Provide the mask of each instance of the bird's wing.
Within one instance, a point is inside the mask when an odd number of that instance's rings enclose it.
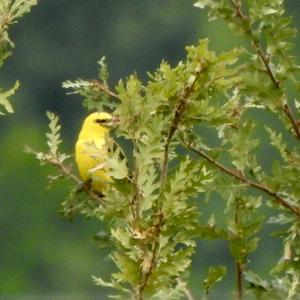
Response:
[[[91,171],[98,166],[99,168],[103,164],[107,156],[107,152],[105,144],[105,139],[101,138],[96,139],[90,138],[92,139],[79,139],[76,144],[76,160],[79,170],[81,177],[85,180],[91,178]]]

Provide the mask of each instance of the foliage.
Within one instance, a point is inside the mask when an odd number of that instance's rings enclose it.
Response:
[[[83,198],[74,188],[61,207],[63,214],[72,217],[77,212],[106,223],[109,229],[94,239],[101,245],[111,247],[111,258],[117,268],[108,281],[93,276],[95,284],[113,289],[116,293],[112,297],[118,299],[179,299],[183,297],[192,299],[185,280],[198,239],[222,239],[226,241],[235,265],[237,288],[235,292],[237,299],[242,299],[245,293],[244,282],[249,283],[248,293],[257,298],[296,299],[299,289],[299,182],[300,169],[299,146],[300,137],[299,114],[299,101],[290,102],[290,93],[299,89],[298,74],[299,69],[290,53],[292,39],[296,31],[289,26],[291,20],[284,15],[283,1],[261,1],[223,0],[198,0],[194,5],[202,9],[208,7],[210,20],[224,19],[236,33],[249,39],[249,48],[235,48],[218,55],[209,49],[207,39],[199,41],[198,45],[186,47],[187,58],[173,67],[164,60],[154,73],[150,73],[148,82],[142,83],[135,74],[119,82],[113,92],[108,85],[108,70],[104,59],[100,60],[99,79],[91,81],[84,80],[66,81],[63,86],[84,97],[84,106],[91,110],[110,110],[119,120],[118,127],[113,134],[117,143],[106,162],[112,181],[100,200],[91,190]],[[281,231],[273,233],[283,240],[282,256],[271,272],[272,280],[267,282],[248,268],[249,258],[257,249],[260,239],[260,233],[270,222],[283,227]],[[51,177],[51,181],[65,175],[77,184],[81,181],[64,165],[69,156],[59,152],[60,135],[56,116],[49,114],[51,134],[47,134],[49,149],[47,153],[33,152],[39,160],[57,166],[60,172],[58,177]],[[226,222],[222,226],[219,221],[220,212],[216,211],[207,221],[200,221],[203,193],[207,202],[217,194],[224,201]],[[224,267],[209,268],[208,276],[203,283],[204,289],[203,293],[208,297],[214,285],[225,276],[226,271]],[[271,170],[260,158],[259,148],[266,138],[276,154]],[[255,116],[271,114],[278,124],[261,124]],[[199,133],[207,129],[214,138],[214,142]],[[262,210],[263,206],[273,216],[266,222]]]
[[[37,4],[37,0],[2,0],[0,3],[0,67],[5,60],[11,53],[11,48],[15,46],[10,39],[8,33],[8,29],[11,24],[16,23],[19,18],[30,11],[31,7]],[[13,95],[19,86],[19,82],[17,81],[14,86],[14,87],[9,90],[0,93],[0,108],[4,109],[4,113],[1,109],[0,114],[9,113],[13,113],[13,109],[9,101],[9,97]]]
[[[218,267],[210,267],[209,269],[207,278],[205,279],[203,283],[205,290],[206,295],[208,296],[210,291],[215,284],[221,280],[225,276],[226,272],[226,267],[222,266]]]

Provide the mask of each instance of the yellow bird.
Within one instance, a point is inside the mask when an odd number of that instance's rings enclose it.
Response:
[[[112,180],[107,173],[105,166],[105,161],[108,155],[109,150],[111,147],[112,141],[109,135],[109,131],[112,124],[113,118],[109,113],[103,112],[94,112],[85,119],[77,141],[75,147],[75,158],[81,178],[86,183],[91,183],[91,189],[100,193],[104,191],[108,182],[111,182]]]

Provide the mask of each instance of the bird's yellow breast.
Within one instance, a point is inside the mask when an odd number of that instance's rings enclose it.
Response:
[[[100,192],[104,190],[108,182],[111,182],[111,178],[107,175],[107,169],[105,165],[106,159],[108,155],[108,150],[110,146],[108,129],[94,122],[99,118],[103,117],[103,113],[94,113],[89,116],[85,120],[77,141],[75,147],[75,158],[79,173],[84,182],[85,181],[92,180],[92,189]]]
[[[91,139],[79,139],[76,144],[75,149],[75,157],[78,168],[81,178],[85,181],[92,179],[92,188],[98,191],[102,191],[105,186],[107,182],[111,181],[110,177],[107,174],[105,166],[105,160],[108,154],[104,139],[95,140]]]

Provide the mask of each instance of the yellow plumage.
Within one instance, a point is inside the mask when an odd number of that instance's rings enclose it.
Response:
[[[108,175],[105,168],[105,161],[108,155],[108,152],[111,145],[111,140],[109,136],[109,122],[113,119],[111,115],[105,112],[96,112],[91,114],[85,119],[77,141],[75,147],[75,158],[81,178],[85,182],[91,180],[91,189],[100,192],[104,190],[107,184],[111,179]]]

